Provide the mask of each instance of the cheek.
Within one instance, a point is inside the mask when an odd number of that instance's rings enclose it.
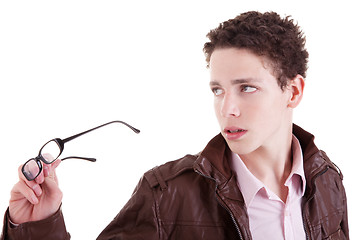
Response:
[[[222,104],[220,100],[217,98],[214,99],[214,105],[213,103],[215,114],[218,120],[220,119],[221,113],[221,104]]]
[[[264,128],[271,128],[271,126],[276,126],[281,123],[284,118],[285,118],[286,112],[286,108],[285,104],[282,100],[281,98],[276,98],[274,99],[268,99],[267,101],[263,101],[261,104],[255,105],[253,107],[253,112],[252,110],[253,116],[255,121]]]
[[[264,120],[265,120],[264,117],[267,113],[268,111],[268,106],[261,101],[248,101],[248,104],[242,106],[242,112],[241,110],[242,116],[246,121],[253,122],[258,122]]]
[[[245,121],[256,125],[260,127],[265,128],[277,118],[278,118],[280,114],[278,110],[279,106],[275,106],[278,104],[268,99],[254,99],[253,101],[249,101],[247,105],[243,107],[242,111],[242,115]]]

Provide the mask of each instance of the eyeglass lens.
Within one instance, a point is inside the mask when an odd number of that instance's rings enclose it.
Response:
[[[36,178],[39,174],[42,168],[40,164],[41,164],[40,161],[39,161],[35,159],[30,159],[29,161],[24,164],[22,171],[25,177],[30,181]]]
[[[51,163],[59,157],[61,153],[61,150],[59,146],[55,140],[52,140],[45,144],[40,151],[40,155],[39,155],[45,163],[49,164]]]

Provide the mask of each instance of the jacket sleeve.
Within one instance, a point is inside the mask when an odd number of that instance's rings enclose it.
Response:
[[[159,239],[158,222],[156,215],[156,205],[154,200],[153,191],[145,177],[142,178],[135,189],[131,198],[113,220],[103,231],[98,237],[97,240],[136,240],[142,239],[151,240]]]
[[[342,186],[341,184],[343,193],[344,209],[343,218],[341,224],[341,228],[346,237],[346,239],[349,239],[349,235],[348,218],[347,203],[347,199],[345,189],[343,185]]]
[[[66,230],[65,224],[62,212],[60,208],[54,215],[53,215],[46,219],[38,221],[28,222],[21,224],[17,226],[13,226],[10,222],[9,214],[9,210],[6,211],[4,219],[3,228],[0,240],[50,240],[48,239],[57,240],[70,240],[70,234]]]

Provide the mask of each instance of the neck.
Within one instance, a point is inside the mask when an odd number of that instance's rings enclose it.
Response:
[[[251,173],[261,181],[275,193],[283,200],[286,199],[287,193],[287,187],[286,190],[284,184],[289,175],[291,171],[292,165],[292,152],[291,148],[292,142],[292,124],[286,128],[275,137],[270,140],[268,144],[263,145],[256,150],[251,153],[244,155],[240,155],[240,157],[247,167]]]

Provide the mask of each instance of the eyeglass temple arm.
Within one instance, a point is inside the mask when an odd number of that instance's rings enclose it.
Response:
[[[102,127],[113,123],[120,123],[125,125],[135,132],[136,133],[140,133],[140,130],[137,129],[126,123],[122,121],[112,121],[107,123],[106,123],[91,129],[80,133],[67,138],[62,140],[63,143],[65,143],[74,139],[87,133]]]
[[[85,160],[93,162],[96,162],[96,159],[94,158],[81,157],[73,156],[68,156],[70,157],[62,158],[61,161],[69,159],[76,159]]]

